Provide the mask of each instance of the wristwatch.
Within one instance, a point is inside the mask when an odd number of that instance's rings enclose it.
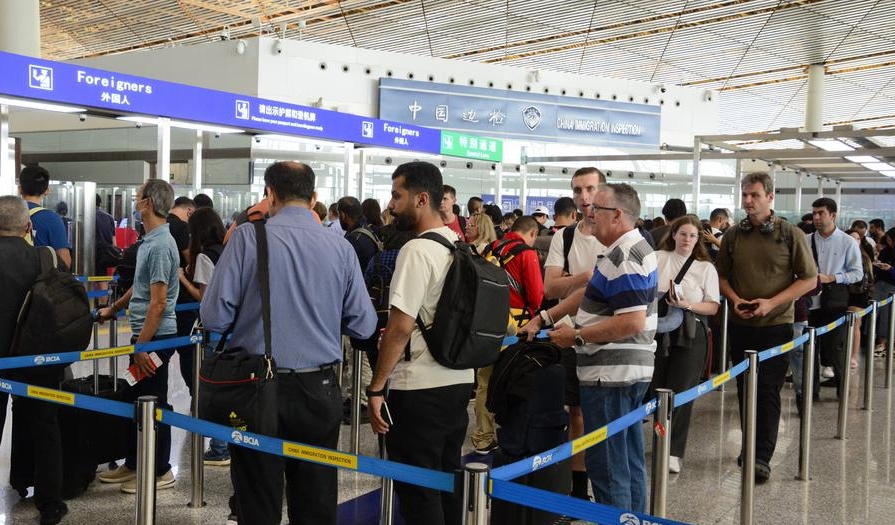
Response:
[[[581,337],[580,329],[576,329],[574,335],[574,342],[575,346],[583,346],[587,343],[586,342],[582,336]]]
[[[368,398],[373,397],[383,397],[385,393],[385,388],[383,387],[382,389],[378,390],[371,390],[370,386],[368,385],[365,389],[366,394]]]

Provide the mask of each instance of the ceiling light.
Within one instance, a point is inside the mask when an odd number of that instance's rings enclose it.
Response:
[[[224,127],[207,124],[203,124],[188,122],[174,120],[170,120],[168,124],[172,127],[217,133],[226,134],[244,133],[245,130],[236,128]],[[132,116],[127,116],[123,117],[117,117],[117,120],[154,125],[158,125],[158,119],[154,117]]]
[[[852,162],[859,163],[872,163],[879,162],[877,158],[870,156],[847,156],[843,157]]]
[[[865,168],[876,171],[886,171],[895,169],[892,165],[886,163],[880,162],[875,162],[873,163],[861,163]]]
[[[890,177],[895,178],[895,170],[884,170],[880,171],[881,174]]]
[[[810,140],[809,143],[814,146],[823,150],[828,151],[852,151],[855,149],[837,140]]]
[[[0,104],[3,104],[15,107],[66,113],[82,113],[87,111],[84,108],[47,103],[25,100],[13,99],[2,97],[0,97]]]

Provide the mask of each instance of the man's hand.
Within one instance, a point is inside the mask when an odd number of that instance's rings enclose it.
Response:
[[[760,306],[751,312],[754,317],[764,317],[768,315],[777,305],[769,299],[756,299],[751,302]]]
[[[740,305],[750,305],[754,303],[754,301],[738,299],[732,303],[731,309],[736,316],[742,319],[750,319],[755,316],[753,310],[749,308],[745,308]]]
[[[105,321],[113,318],[115,315],[114,303],[112,306],[101,308],[97,310],[96,320],[102,325]]]
[[[541,319],[540,315],[536,315],[524,325],[517,330],[517,336],[521,341],[523,338],[527,341],[532,341],[540,330],[541,324]]]
[[[389,425],[381,418],[381,408],[384,401],[384,396],[369,396],[367,407],[371,427],[374,434],[386,434],[389,429]]]
[[[562,348],[568,348],[574,346],[575,329],[566,324],[560,324],[553,330],[547,333],[551,341],[551,342]]]
[[[819,274],[818,277],[820,281],[820,283],[825,284],[837,282],[834,275],[826,274]]]
[[[155,375],[156,368],[154,364],[148,354],[144,352],[133,354],[133,362],[140,370],[143,373],[148,377]]]

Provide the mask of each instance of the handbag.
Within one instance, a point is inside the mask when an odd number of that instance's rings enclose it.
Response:
[[[266,231],[263,222],[255,222],[258,266],[258,279],[260,287],[265,351],[263,355],[250,353],[248,348],[234,347],[224,351],[227,337],[232,331],[236,321],[229,327],[219,342],[213,354],[203,360],[200,369],[199,418],[229,426],[238,431],[247,431],[267,435],[277,435],[277,401],[276,364],[272,356],[270,306],[269,265]]]
[[[680,309],[671,307],[666,300],[669,296],[670,290],[659,298],[657,309],[658,320],[656,333],[668,333],[678,328],[682,323],[684,318],[683,313]],[[695,259],[695,255],[691,254],[682,267],[674,279],[674,284],[680,284]]]
[[[820,303],[821,309],[830,312],[844,311],[848,308],[849,292],[848,285],[841,283],[825,283],[820,285]],[[815,235],[812,235],[811,243],[813,255],[818,268],[820,267],[815,240]]]

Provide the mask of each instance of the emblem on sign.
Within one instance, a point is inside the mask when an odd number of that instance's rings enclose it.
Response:
[[[29,87],[39,89],[53,91],[53,69],[48,67],[33,65],[29,65]]]
[[[538,107],[532,106],[528,106],[522,110],[523,121],[527,128],[531,131],[535,130],[541,122],[541,112]]]

